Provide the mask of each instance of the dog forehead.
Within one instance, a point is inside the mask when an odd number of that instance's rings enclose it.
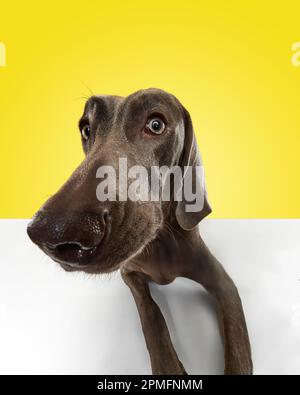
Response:
[[[97,95],[90,97],[86,103],[84,111],[84,115],[95,119],[99,117],[110,118],[116,116],[117,114],[124,115],[129,112],[133,112],[134,113],[146,111],[153,109],[171,112],[175,115],[179,116],[182,115],[181,105],[177,98],[171,94],[163,90],[155,88],[151,88],[147,89],[139,90],[128,96],[124,97],[113,95]]]
[[[132,112],[134,113],[152,110],[159,110],[171,112],[174,115],[178,116],[182,114],[181,109],[183,108],[177,98],[171,94],[163,90],[155,88],[150,88],[148,89],[139,90],[132,94],[126,97],[121,105],[123,112]]]

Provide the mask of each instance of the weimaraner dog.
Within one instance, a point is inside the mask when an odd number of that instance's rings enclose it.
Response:
[[[158,306],[152,298],[149,289],[149,282],[160,284],[169,284],[177,277],[184,277],[195,281],[205,287],[215,300],[225,357],[225,374],[252,374],[252,366],[250,346],[241,300],[233,282],[221,265],[205,245],[199,233],[198,223],[211,212],[204,187],[199,189],[203,203],[198,211],[186,211],[186,201],[172,198],[168,201],[160,199],[145,201],[129,199],[117,199],[100,202],[96,193],[98,184],[97,170],[103,166],[110,166],[119,171],[119,158],[126,158],[128,166],[140,165],[149,170],[153,166],[179,166],[183,170],[189,165],[192,169],[192,183],[197,184],[195,167],[201,164],[198,152],[191,119],[189,113],[173,95],[158,89],[139,90],[126,97],[104,95],[91,97],[87,102],[79,124],[85,159],[58,192],[50,198],[36,214],[28,227],[28,233],[32,241],[67,271],[82,271],[88,273],[107,273],[120,269],[122,277],[130,289],[136,303],[150,357],[153,374],[169,374],[184,375],[186,372],[173,347],[165,320]],[[116,187],[117,197],[123,186]]]

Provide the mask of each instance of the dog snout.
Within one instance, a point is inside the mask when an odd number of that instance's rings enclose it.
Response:
[[[71,265],[85,265],[89,264],[100,247],[105,235],[109,228],[107,225],[109,218],[108,210],[104,210],[97,214],[91,213],[64,213],[56,214],[42,210],[37,213],[27,228],[27,232],[31,240],[36,244],[47,254],[56,261],[60,263],[65,263]]]

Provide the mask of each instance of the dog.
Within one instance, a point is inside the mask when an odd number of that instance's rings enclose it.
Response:
[[[187,374],[174,349],[164,317],[151,296],[149,286],[150,281],[160,284],[169,284],[177,277],[184,277],[198,282],[210,293],[215,300],[225,359],[225,374],[252,374],[252,363],[249,339],[241,301],[236,287],[222,266],[211,253],[200,236],[198,223],[211,212],[205,187],[201,188],[197,192],[202,203],[198,210],[187,210],[185,198],[176,200],[173,195],[169,202],[158,198],[154,201],[126,200],[119,199],[100,202],[96,195],[97,183],[97,169],[107,165],[118,170],[120,158],[126,158],[128,167],[139,165],[149,170],[153,166],[176,166],[183,170],[183,181],[186,167],[192,169],[190,175],[194,188],[198,182],[196,169],[201,163],[190,115],[176,97],[162,90],[152,88],[138,91],[126,97],[107,95],[90,97],[86,103],[79,125],[85,159],[58,192],[50,198],[34,216],[27,229],[30,239],[65,270],[71,272],[76,271],[97,274],[120,270],[122,278],[130,289],[136,303],[151,363],[152,373],[156,375],[172,374],[177,375]],[[117,196],[121,195],[123,186],[119,183],[114,189]]]

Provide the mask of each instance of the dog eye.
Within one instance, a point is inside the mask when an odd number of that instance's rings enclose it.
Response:
[[[91,130],[89,125],[86,125],[82,128],[81,133],[84,140],[88,140],[90,136]]]
[[[152,133],[157,135],[162,134],[165,129],[165,124],[160,118],[156,117],[152,118],[151,118],[147,121],[146,126],[147,130],[148,130]]]

